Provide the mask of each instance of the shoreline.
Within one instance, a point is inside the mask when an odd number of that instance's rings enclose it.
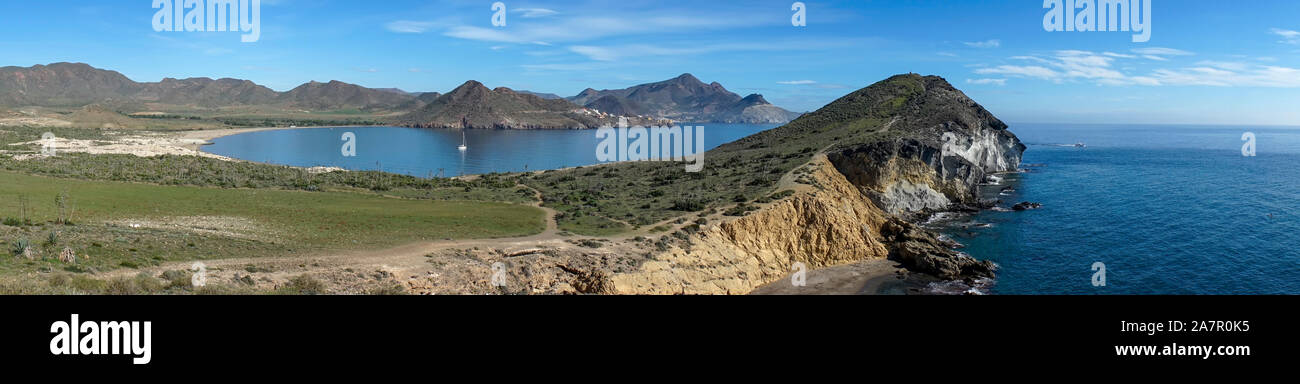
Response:
[[[230,128],[207,130],[177,131],[185,139],[210,141],[215,139],[242,134],[259,132],[298,129],[346,128],[372,128],[385,127],[387,126],[367,125],[348,126],[344,125],[342,126],[317,126],[295,127],[265,127],[243,128]]]
[[[797,287],[792,284],[790,274],[780,279],[752,290],[748,295],[932,295],[925,290],[930,284],[941,280],[923,273],[912,272],[895,261],[887,259],[870,259],[848,264],[810,270],[806,271],[806,286]]]
[[[141,157],[153,157],[169,155],[182,156],[195,156],[233,162],[251,161],[228,157],[204,151],[201,147],[212,144],[212,140],[235,135],[267,131],[296,129],[355,128],[382,127],[366,125],[359,126],[272,127],[232,128],[201,130],[171,131],[116,131],[105,139],[77,139],[57,138],[54,147],[57,152],[80,153],[99,155],[126,154]],[[14,155],[15,160],[21,161],[43,156],[38,154]],[[40,140],[23,143],[15,143],[10,146],[25,145],[41,145]],[[313,170],[321,167],[296,167],[302,169]]]

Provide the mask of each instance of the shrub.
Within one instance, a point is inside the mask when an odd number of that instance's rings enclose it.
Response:
[[[180,270],[167,270],[160,277],[167,282],[166,288],[170,289],[189,289],[193,287],[192,274],[190,271]]]
[[[161,292],[164,288],[163,282],[144,273],[140,273],[133,278],[119,277],[105,281],[101,281],[88,278],[84,278],[84,280],[91,281],[99,281],[99,284],[93,283],[84,284],[80,289],[89,293],[100,293],[108,295],[142,295],[155,294]]]
[[[692,199],[683,199],[679,200],[675,200],[671,208],[670,209],[675,211],[694,212],[705,209],[705,204],[703,201]]]
[[[400,283],[394,282],[385,282],[377,286],[369,288],[364,293],[368,295],[385,296],[392,296],[407,295],[408,293],[404,287]]]
[[[300,275],[290,280],[288,285],[284,288],[289,292],[286,293],[305,295],[318,295],[326,293],[326,288],[324,284],[318,280],[307,275]]]
[[[30,243],[28,239],[24,238],[21,238],[14,241],[11,246],[11,252],[14,256],[18,257],[27,256],[30,251]]]

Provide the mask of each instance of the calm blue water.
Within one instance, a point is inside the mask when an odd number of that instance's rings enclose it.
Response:
[[[1024,159],[1031,172],[1007,177],[1006,183],[1017,191],[1001,198],[1009,205],[1022,201],[1042,202],[1044,209],[1025,212],[988,212],[957,220],[945,233],[968,246],[964,251],[977,258],[993,260],[1002,267],[994,293],[1005,294],[1300,294],[1300,128],[1151,126],[1102,126],[1013,124],[1011,128],[1029,147]],[[1107,268],[1107,286],[1095,289],[1091,283],[1093,262],[1104,262]],[[1245,158],[1241,154],[1243,132],[1257,134],[1257,157]],[[1055,145],[1081,141],[1090,145],[1085,150]],[[986,196],[997,196],[1001,187],[986,188]]]
[[[463,153],[457,149],[462,139],[461,131],[391,127],[365,127],[361,128],[323,128],[265,131],[218,138],[203,150],[211,153],[245,160],[303,167],[330,166],[353,170],[377,170],[422,177],[443,175],[447,177],[498,172],[553,169],[596,164],[596,130],[466,130],[469,150]],[[691,124],[705,127],[705,150],[778,126],[739,124]],[[356,135],[356,157],[344,157],[342,135],[349,131]]]

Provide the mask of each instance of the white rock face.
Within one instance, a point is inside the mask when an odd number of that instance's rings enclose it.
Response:
[[[898,214],[918,212],[928,209],[935,210],[944,209],[952,203],[945,195],[925,184],[917,184],[904,180],[887,187],[884,192],[878,197],[883,209],[892,214]]]
[[[1001,172],[1014,170],[1018,165],[1020,154],[1016,153],[1009,153],[1014,147],[1013,143],[1004,143],[998,133],[988,130],[978,130],[974,136],[959,136],[950,132],[943,135],[942,157],[954,156],[959,157],[976,166],[981,168],[987,173]]]

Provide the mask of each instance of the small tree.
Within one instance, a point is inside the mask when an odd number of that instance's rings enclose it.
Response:
[[[28,215],[27,201],[27,197],[24,195],[20,195],[18,198],[20,206],[20,213],[23,226],[24,225],[31,225],[31,221]]]

